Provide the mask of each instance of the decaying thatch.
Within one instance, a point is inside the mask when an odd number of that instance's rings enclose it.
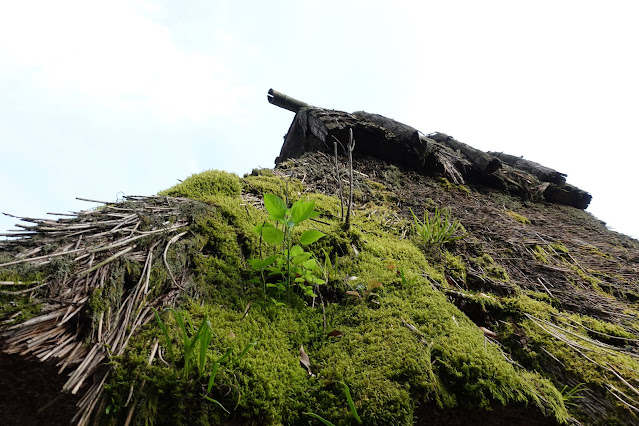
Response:
[[[423,135],[411,127],[375,114],[342,112],[313,107],[272,91],[272,102],[297,112],[278,160],[263,189],[279,187],[283,176],[299,181],[299,187],[327,198],[336,194],[345,199],[346,188],[352,187],[354,217],[374,217],[383,224],[378,233],[392,232],[395,239],[407,242],[413,212],[422,213],[435,206],[446,206],[463,224],[469,236],[444,250],[427,254],[442,264],[438,280],[419,270],[426,287],[467,316],[473,333],[479,331],[480,344],[497,349],[511,367],[538,373],[574,388],[591,373],[597,375],[597,385],[584,389],[577,410],[581,418],[609,419],[612,415],[629,422],[639,419],[639,372],[632,367],[639,358],[637,302],[639,298],[639,242],[611,231],[583,210],[590,202],[590,195],[565,183],[565,174],[507,154],[482,152],[441,133]],[[91,210],[67,215],[58,220],[19,218],[34,225],[4,235],[13,239],[0,242],[0,268],[22,268],[17,276],[34,278],[29,282],[0,281],[0,293],[17,297],[32,296],[28,304],[41,306],[38,313],[21,322],[21,310],[0,320],[2,351],[51,363],[69,376],[61,391],[83,395],[73,422],[85,426],[104,406],[103,391],[112,371],[106,362],[124,354],[130,339],[154,317],[152,309],[171,304],[189,287],[191,271],[176,259],[175,247],[198,237],[193,218],[210,212],[208,205],[185,197],[132,197]],[[233,205],[242,211],[262,207],[262,191],[234,176]],[[343,153],[350,129],[356,142],[352,167],[334,152]],[[395,328],[407,329],[428,348],[422,332],[403,316]],[[586,366],[584,372],[567,368],[563,350]],[[127,425],[133,417],[133,382],[125,404]],[[157,338],[141,362],[151,364],[159,352]],[[344,258],[360,256],[352,241],[344,240]],[[337,286],[327,290],[326,300],[348,299]],[[394,259],[378,258],[389,270],[397,267]],[[247,239],[229,225],[232,241]],[[338,220],[328,209],[324,210],[327,220]],[[516,303],[530,303],[530,311],[522,310]],[[612,329],[595,329],[590,320]],[[206,246],[212,257],[221,254]],[[443,412],[436,407],[429,414]],[[623,357],[625,363],[612,362]]]
[[[20,231],[3,235],[19,238],[0,243],[0,248],[6,253],[15,253],[15,260],[1,264],[0,267],[27,264],[38,267],[57,262],[55,273],[43,278],[42,282],[22,283],[26,288],[15,291],[2,291],[12,295],[28,295],[45,288],[41,312],[27,321],[8,326],[20,311],[4,322],[4,326],[0,328],[5,352],[37,357],[40,361],[57,360],[60,374],[67,370],[69,377],[61,391],[75,394],[82,389],[84,396],[79,403],[79,411],[73,421],[81,425],[86,424],[97,403],[109,373],[104,364],[106,357],[121,355],[138,327],[149,322],[154,317],[151,308],[161,306],[173,300],[181,288],[180,277],[174,276],[167,261],[167,252],[170,246],[184,235],[193,210],[206,208],[193,200],[165,197],[125,197],[124,202],[107,204],[99,209],[86,211],[56,221],[43,219],[19,218],[35,224]],[[173,284],[170,288],[159,289],[148,286],[152,268],[160,262],[164,264]],[[127,282],[127,265],[117,261],[123,257],[142,266],[139,282]],[[82,318],[92,311],[90,304],[105,306],[97,318]],[[105,287],[109,284],[119,288],[108,295]],[[14,282],[0,283],[13,286]]]
[[[351,129],[358,144],[354,154],[358,156],[370,156],[429,175],[443,174],[455,183],[479,183],[503,190],[526,199],[538,201],[545,200],[584,209],[589,205],[591,198],[590,194],[566,183],[564,174],[534,162],[507,154],[481,151],[440,132],[424,135],[414,128],[383,116],[362,111],[351,113],[310,106],[271,89],[268,102],[297,113],[288,132],[276,163],[301,156],[304,152],[324,152],[330,154],[334,151],[335,138],[344,144],[348,139],[348,133]]]

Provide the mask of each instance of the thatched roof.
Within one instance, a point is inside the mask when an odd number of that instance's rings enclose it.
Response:
[[[30,358],[67,376],[61,392],[82,394],[74,422],[87,425],[92,418],[129,424],[149,418],[157,423],[268,424],[307,424],[312,418],[301,413],[310,412],[342,425],[353,421],[355,409],[367,424],[585,424],[638,423],[639,337],[637,306],[639,299],[639,241],[611,231],[585,210],[590,195],[565,183],[565,174],[506,155],[480,152],[443,134],[423,135],[400,123],[367,113],[346,113],[305,106],[297,112],[274,170],[257,170],[243,178],[215,170],[193,176],[158,196],[129,198],[56,220],[24,219],[34,224],[0,243],[0,331],[3,352]],[[289,200],[312,200],[319,214],[308,226],[327,235],[307,250],[323,265],[326,283],[315,286],[315,299],[293,291],[280,300],[273,280],[252,270],[247,261],[277,252],[251,230],[269,219],[262,203],[267,192]],[[209,367],[230,348],[239,351],[253,341],[259,342],[241,361],[218,364],[221,372],[207,392],[208,373],[185,377],[169,359],[169,349],[151,309],[175,305],[193,327],[209,317],[214,331],[202,362]],[[420,221],[440,220],[445,214],[461,223],[457,241],[426,243],[414,234]],[[345,229],[340,212],[352,186],[352,227]],[[179,349],[179,325],[168,315],[161,315]],[[356,143],[351,164],[342,149],[352,128]],[[347,403],[343,383],[347,383],[353,400]],[[185,338],[196,333],[186,327]]]

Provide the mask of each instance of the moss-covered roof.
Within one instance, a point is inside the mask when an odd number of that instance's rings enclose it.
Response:
[[[281,162],[274,170],[257,170],[243,178],[214,170],[192,176],[155,197],[129,199],[58,223],[39,222],[19,240],[0,243],[0,316],[5,351],[33,355],[67,373],[82,372],[88,378],[76,391],[88,397],[81,403],[81,419],[98,418],[102,423],[163,424],[301,424],[355,424],[378,425],[447,424],[637,424],[638,340],[639,242],[609,230],[588,213],[570,206],[530,201],[481,185],[460,185],[440,176],[425,176],[367,156],[355,160],[353,168],[353,205],[350,229],[345,229],[333,157],[318,152]],[[313,258],[324,283],[313,287],[317,297],[306,296],[295,283],[283,293],[276,289],[288,269],[256,269],[248,262],[287,252],[254,231],[275,222],[263,206],[264,194],[278,194],[289,207],[296,201],[311,202],[319,215],[292,227],[291,244],[297,244],[303,231],[320,230],[325,236],[301,249]],[[424,239],[424,224],[442,219],[445,212],[460,225],[444,240]],[[346,159],[337,159],[344,193],[349,186]],[[94,352],[102,357],[90,368],[82,369],[83,363]],[[208,344],[192,343],[210,327]]]

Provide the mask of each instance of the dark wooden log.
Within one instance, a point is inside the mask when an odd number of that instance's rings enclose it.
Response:
[[[422,171],[426,164],[426,160],[430,155],[426,141],[420,138],[417,130],[394,120],[377,115],[360,112],[353,114],[340,111],[310,107],[301,109],[296,115],[287,134],[279,156],[276,160],[276,165],[288,159],[301,156],[305,152],[320,151],[329,154],[333,153],[333,136],[339,140],[342,146],[340,152],[346,154],[345,146],[349,137],[349,129],[352,129],[357,146],[353,155],[358,156],[369,155],[391,163],[405,166]]]
[[[268,101],[272,104],[296,113],[302,108],[311,106],[306,103],[290,97],[271,88],[268,92],[267,97]]]
[[[554,170],[521,158],[501,153],[487,153],[474,148],[443,133],[438,132],[423,136],[415,128],[383,116],[362,111],[351,113],[315,107],[270,89],[268,99],[271,104],[296,112],[295,116],[275,164],[301,156],[305,153],[319,151],[333,156],[335,138],[340,141],[340,153],[348,155],[346,146],[351,129],[357,145],[353,153],[355,157],[369,156],[425,174],[441,174],[458,184],[469,182],[491,186],[532,201],[549,201],[585,209],[591,200],[590,194],[575,187],[565,184],[565,175]]]
[[[563,185],[566,181],[566,175],[555,170],[544,166],[538,163],[516,156],[499,152],[490,152],[489,150],[488,154],[498,158],[505,163],[517,169],[525,171],[535,176],[541,181],[550,182],[556,185]]]
[[[586,209],[593,198],[589,193],[574,186],[568,184],[558,185],[550,184],[544,192],[544,196],[547,201],[567,205],[581,209]]]
[[[483,174],[489,174],[493,173],[501,168],[501,161],[498,159],[480,150],[478,150],[443,133],[437,132],[426,136],[446,145],[455,151],[459,151],[469,159],[475,168]]]

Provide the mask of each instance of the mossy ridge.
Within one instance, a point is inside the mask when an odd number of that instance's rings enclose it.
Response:
[[[296,304],[278,309],[262,303],[259,290],[246,284],[249,271],[242,261],[248,256],[259,254],[259,241],[250,231],[266,214],[250,205],[242,206],[238,196],[228,194],[195,194],[184,191],[173,195],[192,195],[212,206],[205,215],[197,219],[182,247],[191,251],[194,267],[194,300],[185,305],[187,314],[197,319],[208,313],[217,336],[210,355],[215,356],[229,346],[240,347],[245,341],[256,339],[260,343],[237,367],[236,371],[220,378],[220,382],[238,391],[230,398],[219,400],[234,407],[236,397],[240,398],[236,414],[249,424],[299,424],[308,421],[300,418],[301,407],[325,416],[338,424],[349,424],[351,414],[335,381],[342,380],[349,384],[360,415],[370,424],[412,424],[415,406],[432,399],[448,409],[459,404],[488,408],[491,404],[525,401],[540,405],[538,391],[525,378],[531,374],[515,370],[491,344],[486,347],[481,333],[473,323],[440,293],[432,289],[423,274],[444,285],[443,267],[431,265],[421,250],[411,241],[400,239],[398,234],[379,231],[382,221],[365,209],[353,217],[354,232],[336,234],[323,248],[338,256],[339,272],[343,277],[356,276],[359,281],[376,280],[383,285],[375,303],[354,300],[327,305],[326,312],[329,327],[341,330],[344,337],[330,340],[325,338],[319,310]],[[180,390],[164,367],[142,365],[149,347],[132,345],[128,361],[138,359],[139,377],[146,378],[150,395],[141,394],[143,411],[161,419],[163,395],[190,395],[194,398],[180,398],[171,420],[177,424],[191,421],[221,424],[223,417],[216,407],[199,399],[193,386]],[[299,344],[303,344],[319,376],[311,379],[299,365]],[[334,215],[337,205],[334,197],[317,197],[318,207]],[[402,323],[402,319],[414,324],[430,343],[426,346]],[[567,414],[556,397],[551,411],[560,420]],[[328,225],[316,225],[330,231],[340,224],[328,217]],[[415,278],[407,285],[400,279],[399,270]],[[243,320],[238,320],[250,300],[254,305]],[[124,377],[129,364],[121,363],[120,377]],[[474,355],[472,360],[463,353],[468,350]],[[143,332],[133,340],[145,338]]]

